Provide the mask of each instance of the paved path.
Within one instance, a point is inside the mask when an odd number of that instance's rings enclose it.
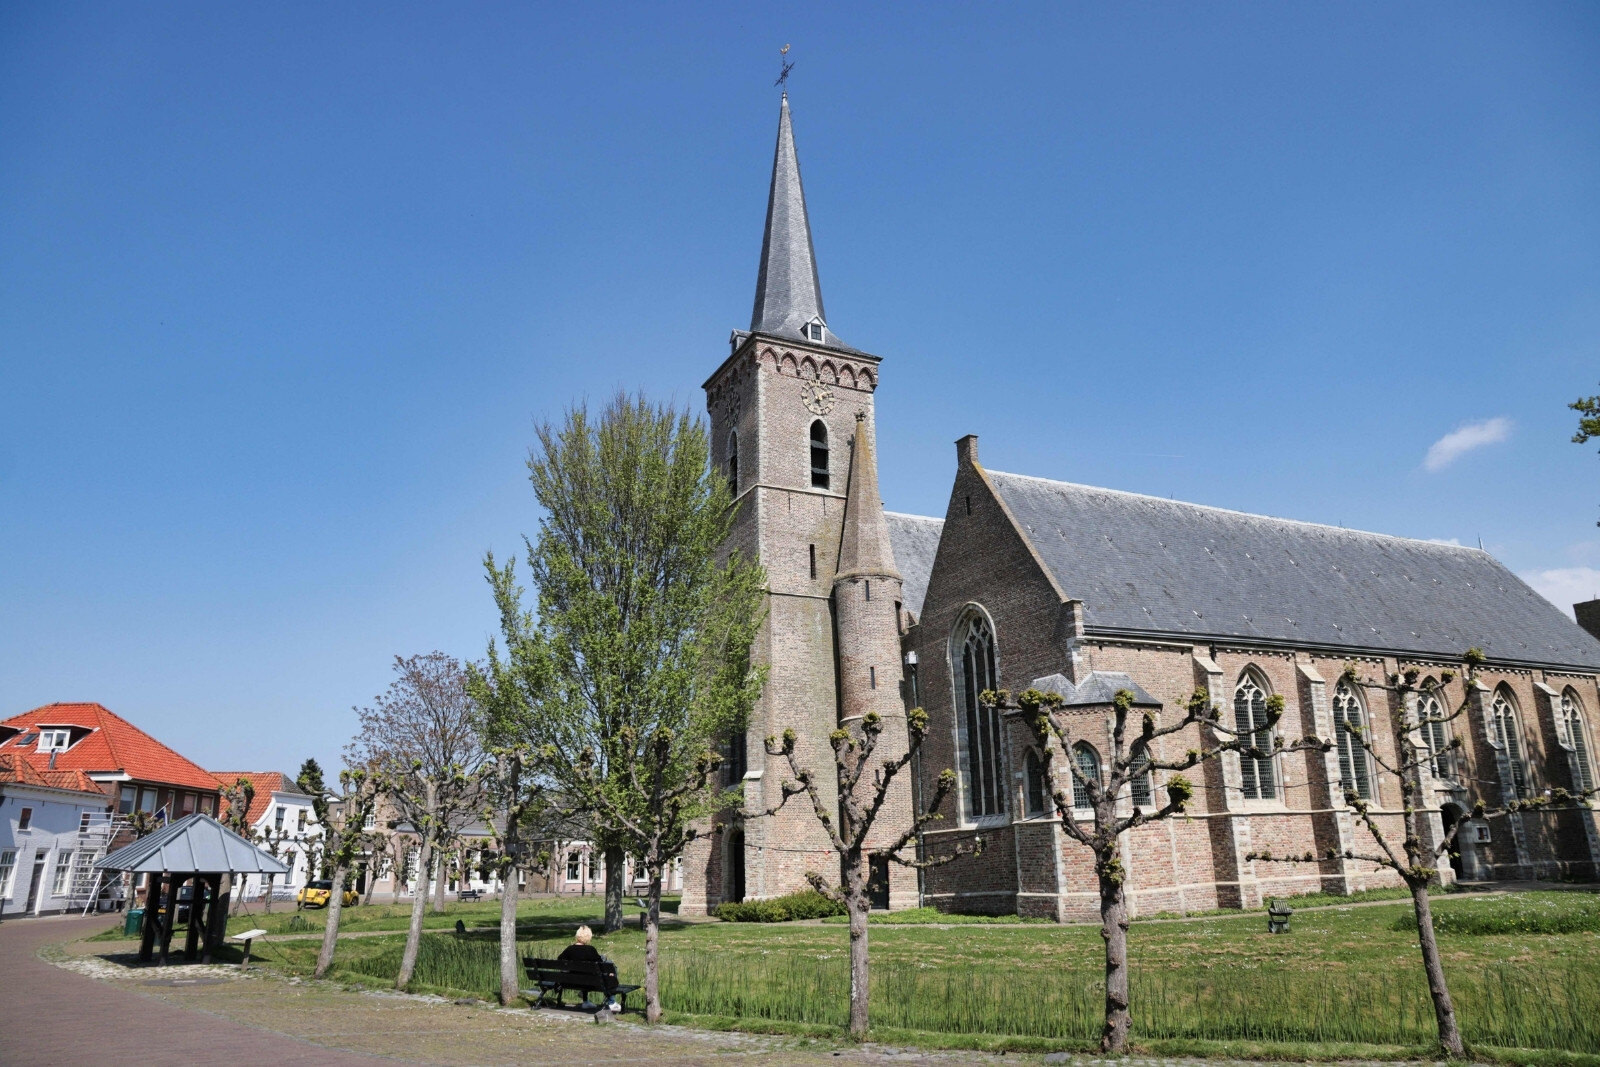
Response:
[[[0,925],[0,982],[4,988],[4,1011],[0,1011],[0,1063],[8,1067],[50,1067],[126,1059],[201,1064],[225,1058],[230,1062],[270,1063],[277,1067],[324,1065],[331,1067],[368,1067],[387,1063],[376,1057],[332,1050],[294,1037],[270,1032],[214,1015],[189,1011],[131,989],[132,983],[99,982],[38,959],[37,952],[44,945],[91,935],[106,927],[104,915],[84,918],[12,920]]]

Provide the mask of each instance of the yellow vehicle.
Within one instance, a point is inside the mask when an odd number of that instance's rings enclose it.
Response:
[[[297,893],[297,902],[303,907],[327,907],[330,902],[333,884],[330,880],[315,880],[310,882]],[[342,895],[342,906],[350,906],[356,904],[360,898],[358,893],[351,889],[345,889]]]

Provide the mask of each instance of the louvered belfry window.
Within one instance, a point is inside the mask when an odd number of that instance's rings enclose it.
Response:
[[[1247,672],[1239,681],[1234,702],[1236,725],[1240,742],[1270,754],[1273,748],[1266,707],[1267,694],[1263,686],[1253,674]],[[1256,758],[1247,753],[1240,753],[1243,793],[1246,799],[1272,799],[1276,797],[1275,767],[1271,758]]]
[[[962,749],[962,774],[967,815],[976,818],[1001,814],[1004,810],[1003,766],[1001,756],[1000,717],[995,709],[981,705],[979,698],[984,691],[998,688],[993,635],[986,618],[974,612],[958,627],[953,658],[959,666],[956,689],[964,734]]]
[[[1526,799],[1528,795],[1528,779],[1521,746],[1520,730],[1515,711],[1508,696],[1503,691],[1496,694],[1491,709],[1493,728],[1509,773],[1509,781],[1505,783],[1515,799]]]
[[[1339,761],[1341,794],[1353,792],[1362,800],[1370,800],[1372,795],[1367,752],[1362,739],[1364,720],[1360,701],[1354,690],[1348,683],[1341,681],[1337,687],[1333,700],[1333,710]]]
[[[811,486],[827,490],[830,486],[829,446],[826,425],[819,419],[812,423],[809,436],[810,452]]]
[[[1582,792],[1594,789],[1596,780],[1594,767],[1590,757],[1590,746],[1585,722],[1577,700],[1570,690],[1561,697],[1563,724],[1572,752],[1574,768],[1574,787]]]

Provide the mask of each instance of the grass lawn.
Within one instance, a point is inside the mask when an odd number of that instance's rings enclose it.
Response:
[[[1233,1048],[1318,1043],[1347,1055],[1394,1058],[1377,1047],[1416,1049],[1432,1042],[1433,1020],[1413,933],[1403,928],[1408,902],[1300,912],[1289,935],[1269,935],[1259,912],[1210,917],[1189,923],[1138,922],[1130,933],[1135,1038],[1163,1048]],[[1097,927],[970,925],[951,927],[879,925],[872,932],[874,1025],[896,1041],[913,1032],[965,1047],[1064,1047],[1096,1037],[1100,1024],[1102,951]],[[1464,929],[1498,930],[1482,916],[1497,907],[1565,917],[1545,926],[1569,932],[1441,934],[1441,947],[1467,1041],[1484,1047],[1549,1049],[1600,1056],[1600,897],[1583,893],[1540,892],[1486,899],[1440,896],[1435,911],[1443,919],[1462,907],[1475,913]],[[847,931],[835,924],[707,923],[668,929],[663,934],[663,999],[669,1014],[702,1024],[834,1032],[846,1022]],[[418,989],[492,997],[498,985],[497,932],[484,929],[461,940],[448,933],[427,935],[417,975]],[[335,973],[348,981],[378,985],[393,982],[403,937],[385,935],[341,941]],[[598,913],[565,901],[538,901],[518,933],[522,954],[552,955],[570,940],[570,925]],[[641,977],[643,936],[632,928],[595,941],[629,981]],[[317,950],[314,942],[270,941],[257,952],[266,963],[293,973],[309,973]],[[438,920],[448,927],[459,917],[493,922],[491,905],[455,905]],[[1595,1062],[1584,1056],[1560,1062]]]

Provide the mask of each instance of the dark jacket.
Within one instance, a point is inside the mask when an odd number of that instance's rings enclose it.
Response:
[[[600,953],[591,945],[580,944],[574,943],[563,950],[557,958],[560,961],[574,961],[599,963],[603,959]]]

